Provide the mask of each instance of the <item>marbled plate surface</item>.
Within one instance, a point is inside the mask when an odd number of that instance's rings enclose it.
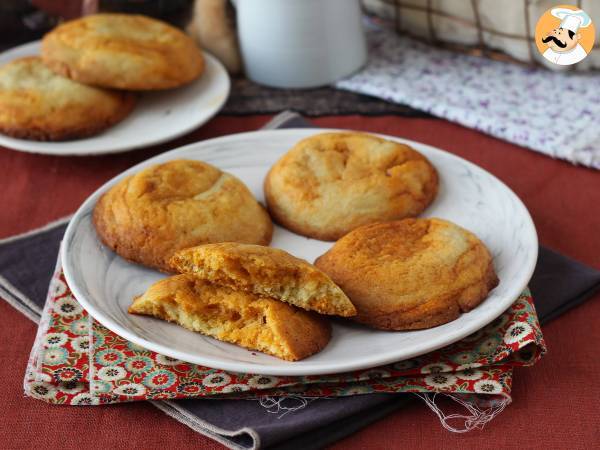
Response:
[[[292,129],[244,133],[200,142],[162,154],[132,168],[105,184],[82,205],[70,223],[63,242],[62,261],[68,282],[77,299],[94,318],[116,333],[146,348],[181,360],[227,370],[277,375],[306,375],[334,373],[376,366],[420,355],[458,340],[480,329],[502,313],[518,296],[528,283],[536,263],[538,247],[536,231],[528,211],[513,192],[488,172],[456,156],[419,143],[388,137],[411,145],[429,158],[440,173],[440,193],[425,214],[450,220],[476,233],[492,252],[500,284],[481,305],[452,322],[432,329],[406,332],[391,332],[379,331],[341,320],[334,321],[332,340],[323,351],[302,361],[292,363],[215,340],[156,319],[129,315],[127,309],[133,297],[144,292],[151,283],[166,275],[125,261],[100,243],[91,220],[92,210],[100,195],[121,179],[149,165],[180,158],[203,160],[235,175],[245,182],[257,198],[264,203],[262,182],[270,166],[299,140],[309,135],[328,130],[318,129]],[[333,244],[300,236],[276,226],[271,246],[280,248],[311,262]]]
[[[230,82],[227,72],[218,60],[205,52],[205,69],[203,74],[196,80],[180,88],[151,92],[142,92],[133,111],[122,121],[99,134],[81,139],[58,142],[44,142],[12,138],[0,133],[0,145],[14,149],[28,152],[61,155],[83,155],[113,153],[126,151],[157,144],[176,138],[195,129],[209,120],[221,109],[229,94]],[[40,40],[8,50],[0,55],[0,66],[20,57],[38,55],[40,51]]]

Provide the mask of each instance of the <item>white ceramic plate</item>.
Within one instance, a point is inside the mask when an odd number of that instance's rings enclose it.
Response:
[[[206,65],[204,73],[196,81],[180,88],[162,91],[141,93],[134,110],[121,122],[99,134],[84,139],[56,142],[44,142],[12,138],[0,133],[0,145],[13,149],[28,152],[58,155],[90,155],[122,152],[161,143],[181,136],[205,123],[219,111],[228,97],[230,86],[228,74],[220,62],[204,51]],[[41,42],[37,41],[8,50],[0,55],[0,66],[14,59],[26,56],[38,55]]]
[[[180,158],[196,159],[211,163],[235,175],[245,182],[257,198],[263,202],[262,181],[270,166],[300,139],[326,129],[290,129],[237,134],[192,144],[157,156],[132,168],[105,184],[86,200],[70,222],[63,242],[62,261],[67,280],[77,299],[92,316],[109,329],[131,341],[156,352],[193,363],[232,371],[276,375],[312,375],[342,372],[371,367],[420,355],[459,340],[486,325],[508,308],[527,285],[536,263],[538,247],[536,232],[528,211],[512,191],[488,172],[460,158],[429,146],[392,137],[388,138],[409,144],[427,156],[440,172],[440,188],[438,197],[424,214],[451,220],[476,233],[492,252],[500,284],[481,305],[452,322],[427,330],[404,332],[379,331],[341,320],[334,321],[332,339],[323,351],[304,360],[292,363],[215,340],[156,319],[127,314],[127,309],[134,296],[141,294],[155,281],[167,275],[125,261],[100,243],[90,219],[95,203],[102,194],[124,177],[150,165]],[[276,226],[271,246],[281,248],[311,262],[333,244],[306,238]]]

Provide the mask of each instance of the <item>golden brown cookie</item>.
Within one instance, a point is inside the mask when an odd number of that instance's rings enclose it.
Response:
[[[105,87],[132,90],[151,90],[173,88],[189,83],[200,75],[204,68],[204,60],[201,52],[190,37],[173,26],[158,20],[139,15],[117,14],[96,14],[63,23],[50,32],[42,40],[42,57],[46,65],[57,73],[82,83]]]
[[[135,97],[130,93],[109,90],[87,86],[55,74],[46,67],[38,57],[24,57],[0,67],[0,132],[17,138],[46,141],[56,141],[80,138],[96,134],[120,121],[130,113],[135,104]]]
[[[135,298],[128,313],[148,315],[179,324],[187,329],[207,335],[223,341],[233,343],[252,350],[257,350],[290,361],[300,360],[318,352],[326,346],[331,337],[331,329],[328,322],[316,314],[304,311],[276,300],[261,297],[251,293],[233,290],[227,287],[212,284],[193,275],[183,274],[161,280],[152,285],[143,295]]]
[[[498,283],[490,253],[482,242],[472,233],[450,222],[439,219],[406,219],[399,221],[367,225],[355,230],[336,242],[330,250],[316,260],[315,265],[329,275],[345,292],[357,308],[358,314],[352,319],[379,328],[389,330],[403,330],[429,328],[451,321],[459,317],[460,313],[469,311],[481,303]]]
[[[205,162],[186,160],[175,160],[147,168],[122,180],[102,196],[95,207],[93,217],[97,232],[106,245],[126,259],[169,272],[168,260],[176,251],[201,244],[228,241],[262,244],[269,244],[272,233],[272,223],[264,208],[259,204],[248,189],[239,179]]]
[[[304,309],[326,314],[344,316],[353,316],[357,311],[342,290],[326,275],[318,269],[304,260],[297,258],[282,250],[264,246],[233,243],[222,243],[205,245],[182,250],[176,253],[171,260],[172,267],[182,273],[192,273],[202,278],[218,284],[268,297],[274,298]]]
[[[437,172],[425,157],[408,146],[367,134],[351,132],[337,132],[314,135],[301,141],[281,158],[271,169],[264,182],[264,190],[270,213],[274,219],[288,229],[306,236],[324,240],[335,240],[357,227],[370,223],[399,219],[418,215],[433,201],[438,189]]]

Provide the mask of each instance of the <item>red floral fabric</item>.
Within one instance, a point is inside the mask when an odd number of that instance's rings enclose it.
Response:
[[[508,310],[487,326],[459,342],[422,356],[371,369],[333,375],[296,377],[233,373],[180,361],[145,349],[122,338],[93,320],[76,300],[68,287],[61,269],[52,278],[46,306],[30,358],[24,384],[25,394],[54,404],[93,405],[130,401],[208,397],[245,397],[280,396],[331,397],[369,393],[436,392],[463,394],[486,394],[488,399],[501,398],[510,402],[512,367],[532,365],[542,357],[546,348],[529,291],[524,291]]]

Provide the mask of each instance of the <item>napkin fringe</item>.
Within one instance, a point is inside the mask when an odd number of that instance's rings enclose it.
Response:
[[[472,396],[440,393],[413,393],[418,397],[434,412],[439,419],[441,424],[446,430],[456,433],[466,433],[478,429],[483,429],[485,425],[491,421],[503,411],[512,401],[510,397],[502,396],[497,400],[487,402],[489,407],[480,406],[478,399]],[[313,397],[296,395],[287,397],[271,396],[263,396],[257,399],[247,399],[257,401],[269,413],[277,415],[277,420],[290,413],[294,413],[305,408],[314,400],[327,400],[329,397]],[[452,400],[467,410],[466,414],[455,413],[447,415],[436,402],[438,396]],[[453,426],[450,422],[458,420],[462,422],[462,427]]]
[[[266,396],[261,396],[260,398],[256,399],[263,408],[269,413],[276,414],[278,419],[280,419],[290,413],[296,412],[307,407],[308,404],[320,398],[322,399],[326,399],[326,397],[312,397],[297,395],[284,397]]]
[[[440,393],[429,394],[425,393],[416,393],[414,394],[425,402],[425,403],[438,417],[442,426],[448,431],[456,433],[466,433],[477,429],[481,429],[503,411],[511,402],[510,397],[502,397],[497,401],[493,402],[490,407],[484,408],[479,406],[476,401],[470,401],[459,395]],[[437,396],[441,396],[457,403],[466,409],[469,414],[461,414],[457,413],[451,414],[446,414],[436,403]],[[462,422],[462,427],[451,426],[450,422],[458,420]]]

